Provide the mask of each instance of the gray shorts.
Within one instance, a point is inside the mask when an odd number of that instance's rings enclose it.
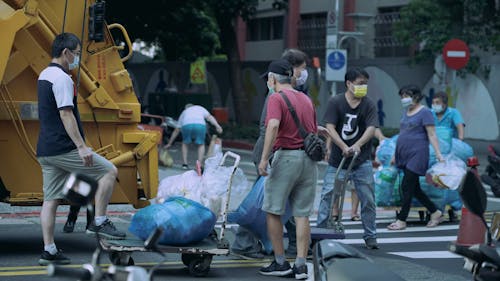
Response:
[[[93,166],[87,167],[83,165],[83,161],[80,157],[76,148],[75,150],[56,156],[47,156],[37,157],[42,169],[44,200],[48,201],[50,200],[63,199],[64,197],[62,192],[66,181],[71,172],[81,173],[98,180],[114,168],[114,165],[109,161],[95,152],[93,154]]]
[[[277,215],[284,215],[287,201],[289,201],[293,216],[298,217],[307,217],[311,215],[316,192],[317,176],[317,163],[313,161],[307,156],[303,150],[277,150],[274,154],[269,175],[265,182],[264,195],[264,199],[262,209],[263,211]]]

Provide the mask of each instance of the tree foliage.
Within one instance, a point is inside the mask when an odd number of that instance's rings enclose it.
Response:
[[[123,4],[121,0],[107,0],[107,22],[121,22],[129,32],[132,40],[139,39],[151,43],[157,43],[162,47],[165,60],[192,61],[199,57],[210,56],[219,51],[226,55],[228,62],[228,70],[231,83],[231,90],[237,121],[242,124],[250,124],[250,114],[245,114],[248,101],[242,87],[241,60],[239,55],[236,28],[238,17],[248,20],[256,11],[259,0],[159,0],[151,1],[147,4],[140,3],[131,7]],[[286,9],[288,0],[268,0],[273,2],[273,9]]]
[[[495,53],[500,47],[500,13],[495,0],[413,0],[401,10],[400,16],[401,20],[395,27],[396,36],[402,43],[416,48],[416,52],[411,61],[416,63],[424,61],[434,60],[435,56],[441,52],[445,43],[452,38],[458,38],[466,42],[471,52],[471,58],[465,71],[475,73],[479,70],[488,71],[487,66],[481,67],[480,57],[483,52]]]
[[[124,25],[128,32],[132,40],[138,39],[152,44],[156,43],[161,47],[164,59],[174,61],[192,61],[199,57],[210,56],[214,55],[216,50],[219,46],[218,33],[218,29],[212,17],[207,13],[208,7],[206,1],[194,0],[159,0],[143,2],[136,2],[133,6],[127,5],[121,0],[106,0],[106,14],[108,22],[118,22]]]

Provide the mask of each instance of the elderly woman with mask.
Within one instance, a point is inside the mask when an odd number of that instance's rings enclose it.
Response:
[[[414,195],[428,210],[431,214],[427,227],[436,227],[442,220],[442,213],[420,188],[419,177],[425,175],[428,168],[429,158],[429,143],[433,146],[436,156],[439,161],[443,161],[435,131],[435,125],[433,116],[431,110],[420,104],[423,96],[419,88],[414,85],[409,85],[401,88],[399,94],[404,109],[400,124],[400,133],[397,140],[395,157],[391,162],[395,163],[398,168],[404,171],[403,179],[401,185],[402,193],[402,207],[397,217],[396,221],[386,227],[390,230],[402,230],[406,228],[406,220],[408,216],[412,199]]]

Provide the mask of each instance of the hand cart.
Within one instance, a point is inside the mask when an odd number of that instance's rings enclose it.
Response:
[[[232,166],[232,172],[228,182],[227,195],[225,204],[223,208],[222,224],[219,234],[214,230],[211,235],[203,240],[192,245],[182,246],[158,245],[153,248],[149,248],[145,247],[145,242],[137,238],[128,238],[124,240],[114,240],[98,239],[102,249],[108,252],[111,263],[115,265],[133,265],[134,261],[131,255],[134,252],[149,252],[172,253],[177,253],[181,254],[181,259],[184,265],[188,267],[190,274],[197,277],[204,276],[209,272],[212,259],[214,255],[229,255],[229,250],[230,246],[228,240],[224,237],[227,219],[227,213],[229,206],[231,191],[231,187],[233,178],[240,161],[240,156],[232,152],[228,151],[224,155],[219,165],[222,167],[227,158],[234,158],[234,163]]]
[[[344,225],[342,223],[342,217],[346,186],[351,171],[357,157],[358,157],[358,153],[354,153],[342,180],[339,179],[339,175],[347,159],[346,155],[343,157],[336,171],[334,178],[334,187],[332,191],[331,201],[330,206],[331,210],[325,224],[311,228],[311,239],[314,241],[325,239],[345,239]],[[338,215],[333,214],[333,210],[338,210]]]

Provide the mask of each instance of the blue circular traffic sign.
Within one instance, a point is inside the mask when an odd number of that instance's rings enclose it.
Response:
[[[335,70],[337,70],[341,69],[345,66],[346,60],[344,54],[338,51],[334,51],[328,55],[328,58],[327,62],[329,66],[330,67]]]

